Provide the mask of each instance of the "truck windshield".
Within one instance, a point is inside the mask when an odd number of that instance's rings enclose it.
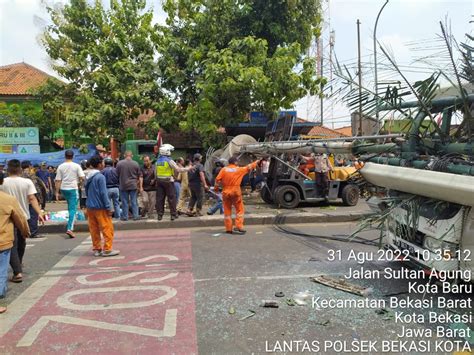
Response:
[[[425,200],[420,204],[419,215],[429,220],[444,220],[453,218],[460,210],[462,206],[457,204],[446,202],[429,200]]]
[[[154,144],[139,144],[138,147],[138,154],[141,155],[150,154],[154,154]]]

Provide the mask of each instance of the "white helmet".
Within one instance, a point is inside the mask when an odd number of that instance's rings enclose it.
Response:
[[[174,146],[173,146],[169,144],[164,144],[160,146],[159,151],[159,155],[166,156],[171,156],[171,152],[174,150]]]

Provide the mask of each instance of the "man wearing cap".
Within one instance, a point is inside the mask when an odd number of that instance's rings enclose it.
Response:
[[[244,206],[242,198],[241,183],[244,176],[257,167],[257,165],[260,165],[260,161],[256,161],[244,167],[237,166],[237,157],[230,157],[228,167],[222,168],[215,180],[214,192],[218,193],[220,184],[222,187],[222,194],[224,209],[224,221],[226,233],[231,234],[235,231],[240,234],[244,234],[246,232],[244,229]],[[232,207],[236,208],[235,228],[233,231],[232,211]]]
[[[23,172],[21,177],[31,180],[33,183],[37,192],[35,195],[41,209],[44,210],[44,206],[46,202],[47,191],[46,187],[41,179],[35,173],[30,161],[26,160],[21,162],[21,167]],[[40,238],[43,237],[39,234],[38,215],[34,207],[29,203],[29,208],[30,218],[28,219],[28,223],[30,231],[30,238]]]
[[[155,177],[156,179],[156,203],[157,217],[158,221],[162,220],[164,210],[165,198],[167,198],[172,221],[179,217],[178,216],[176,206],[176,192],[174,184],[174,177],[175,173],[180,173],[190,171],[192,168],[179,167],[171,158],[171,153],[175,148],[169,144],[162,144],[159,149],[159,157],[155,163],[156,169]]]
[[[191,197],[189,202],[187,215],[192,216],[202,216],[201,212],[203,203],[204,190],[208,191],[209,189],[206,180],[204,171],[204,167],[201,162],[202,162],[202,154],[196,153],[193,158],[193,166],[194,170],[190,173],[188,173],[188,180],[189,188],[191,192]],[[196,211],[193,211],[194,207],[196,207]]]
[[[56,199],[59,200],[59,191],[66,201],[68,206],[68,221],[66,234],[71,238],[75,238],[74,231],[74,223],[77,210],[78,201],[79,197],[78,192],[79,185],[83,183],[85,175],[80,165],[73,162],[74,152],[71,150],[66,150],[65,155],[65,162],[58,166],[56,174]]]
[[[97,146],[96,144],[96,150],[99,156],[103,159],[107,158],[107,151],[102,144],[98,144]]]

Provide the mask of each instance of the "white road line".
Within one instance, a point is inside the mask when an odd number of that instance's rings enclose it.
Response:
[[[30,248],[35,246],[35,244],[28,244],[27,243],[26,248]]]
[[[306,278],[318,276],[318,275],[314,273],[312,274],[308,274],[286,275],[263,276],[241,277],[228,277],[210,278],[198,279],[194,279],[194,282],[221,281],[231,281],[240,280],[244,281],[257,280],[268,280],[291,279]]]
[[[49,238],[45,237],[40,237],[42,238],[32,238],[27,240],[27,242],[30,241],[38,242],[47,240]]]
[[[61,276],[66,274],[69,270],[86,251],[90,248],[85,245],[79,245],[65,256],[49,271],[42,277],[35,282],[18,297],[8,306],[8,311],[4,315],[0,315],[0,338],[10,331],[17,322],[42,298],[44,294],[60,280]]]

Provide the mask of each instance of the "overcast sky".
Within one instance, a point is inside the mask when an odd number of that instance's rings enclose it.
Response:
[[[439,22],[448,18],[454,37],[459,41],[464,40],[464,33],[473,33],[473,24],[469,23],[474,13],[474,0],[390,0],[380,18],[377,33],[377,39],[392,52],[398,64],[403,66],[409,79],[413,80],[427,77],[428,73],[421,64],[413,63],[413,60],[422,54],[415,49],[429,47],[440,31]],[[48,57],[38,41],[41,29],[48,17],[41,0],[0,0],[0,66],[23,61],[54,75],[48,63]],[[386,0],[330,0],[328,12],[326,12],[327,34],[330,28],[335,31],[335,42],[334,51],[339,61],[351,67],[356,66],[357,54],[357,33],[356,20],[361,19],[361,36],[364,83],[368,86],[372,85],[373,72],[371,64],[373,60],[373,46],[372,37],[375,20],[378,12]],[[347,111],[337,104],[333,106],[327,101],[325,113],[329,127],[347,125]],[[317,110],[311,100],[309,106],[304,98],[295,105],[300,117],[316,118]],[[164,17],[159,0],[148,1],[155,9],[155,19],[162,22]],[[381,80],[395,79],[394,73],[383,71],[383,66],[379,75]],[[378,50],[378,59],[382,66],[387,62],[382,53]],[[329,51],[327,46],[327,57]]]

